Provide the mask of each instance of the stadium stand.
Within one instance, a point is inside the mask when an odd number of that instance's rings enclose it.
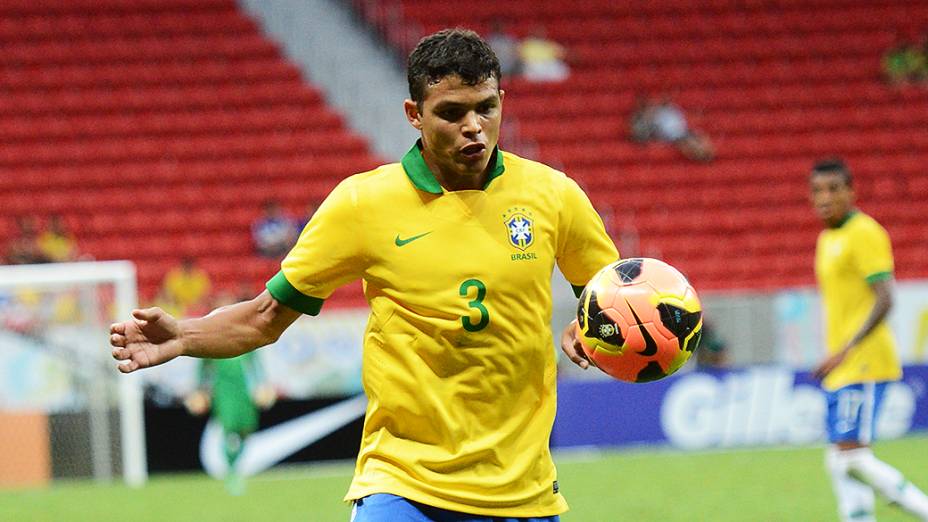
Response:
[[[563,168],[585,185],[597,207],[610,207],[615,220],[632,218],[641,238],[640,254],[662,257],[685,271],[700,289],[774,288],[812,283],[812,248],[819,225],[807,203],[807,173],[812,163],[823,156],[842,154],[853,168],[865,209],[886,225],[895,243],[898,278],[928,276],[928,227],[924,224],[928,149],[928,90],[915,88],[899,91],[887,87],[880,79],[880,58],[898,33],[916,34],[928,27],[928,4],[893,0],[863,3],[850,0],[782,0],[744,3],[730,0],[633,2],[473,1],[465,11],[454,5],[418,0],[355,2],[391,43],[404,48],[415,42],[408,33],[426,34],[447,26],[467,26],[486,35],[498,19],[517,37],[525,37],[541,24],[549,37],[570,49],[572,76],[562,83],[533,83],[517,78],[505,82],[507,114],[517,116],[523,136],[538,143],[541,160]],[[689,164],[670,148],[657,145],[641,147],[628,140],[628,119],[637,95],[658,95],[672,92],[674,101],[686,109],[691,125],[709,133],[717,150],[717,160],[708,164]],[[400,27],[391,26],[386,20],[403,20]]]
[[[572,78],[562,83],[533,84],[517,78],[506,81],[508,113],[518,118],[520,134],[538,145],[539,159],[564,169],[583,183],[598,206],[610,208],[614,220],[631,220],[641,236],[639,255],[658,256],[683,269],[700,289],[768,288],[811,283],[812,244],[818,225],[806,202],[806,173],[812,161],[826,155],[844,154],[857,175],[866,210],[885,223],[895,241],[899,278],[928,276],[928,236],[923,218],[928,139],[928,93],[923,89],[893,90],[880,81],[879,59],[897,33],[928,28],[928,5],[890,0],[865,5],[849,0],[785,0],[746,4],[725,0],[698,3],[664,0],[634,5],[597,0],[575,3],[477,0],[469,10],[422,0],[401,0],[400,48],[416,42],[408,34],[463,24],[486,34],[495,19],[506,19],[509,30],[521,37],[543,24],[549,37],[570,48]],[[98,259],[127,258],[138,262],[142,296],[152,297],[164,272],[185,254],[198,258],[220,288],[234,286],[242,276],[255,287],[276,270],[273,262],[254,257],[248,230],[265,200],[274,196],[295,216],[345,176],[379,163],[364,139],[346,129],[342,119],[232,0],[78,0],[73,2],[12,0],[0,4],[0,144],[0,244],[12,233],[15,216],[61,214],[76,235],[81,249]],[[670,92],[695,126],[708,132],[717,148],[717,160],[705,165],[685,162],[670,147],[633,145],[627,138],[628,117],[636,95]],[[357,305],[357,287],[341,302]]]
[[[153,297],[165,272],[183,256],[196,257],[219,288],[237,288],[242,281],[256,289],[277,270],[276,262],[255,257],[249,229],[265,200],[275,198],[297,217],[310,201],[321,199],[341,178],[383,162],[370,153],[366,140],[346,129],[342,118],[281,54],[232,0],[13,0],[0,3],[0,172],[0,244],[5,244],[17,216],[61,214],[75,233],[81,250],[97,259],[127,258],[137,262],[142,300]],[[358,304],[360,286],[340,293],[337,303]]]

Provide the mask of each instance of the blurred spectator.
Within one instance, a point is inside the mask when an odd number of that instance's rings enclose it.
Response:
[[[889,84],[895,86],[904,86],[919,82],[924,82],[928,77],[928,37],[919,45],[897,37],[897,43],[885,53],[882,60],[882,66],[884,77]]]
[[[672,102],[668,96],[656,101],[639,96],[630,119],[630,133],[633,140],[640,143],[652,141],[671,143],[687,158],[695,161],[708,162],[714,159],[714,148],[706,135],[689,127],[687,120],[681,108]]]
[[[38,238],[37,243],[42,255],[52,262],[67,262],[76,261],[79,256],[76,239],[67,229],[61,217],[62,216],[55,215],[50,218],[47,226],[45,230]]]
[[[486,40],[496,55],[500,63],[501,71],[504,76],[511,76],[519,74],[521,69],[521,60],[519,54],[519,44],[517,39],[505,29],[503,22],[499,19],[494,19],[491,31]]]
[[[208,274],[198,266],[193,258],[185,257],[179,265],[169,271],[165,276],[162,287],[162,291],[159,297],[168,306],[172,305],[183,312],[179,315],[200,315],[201,312],[205,312],[206,300],[209,295],[211,284]]]
[[[257,252],[262,256],[270,258],[279,258],[286,254],[295,243],[298,236],[296,231],[298,224],[286,214],[278,202],[274,201],[267,201],[263,207],[263,216],[252,225],[252,234]]]
[[[6,258],[9,264],[29,264],[46,263],[50,260],[43,252],[39,245],[39,236],[37,219],[33,216],[22,216],[17,219],[17,230],[14,237],[10,241],[7,248]]]
[[[151,304],[176,317],[186,317],[186,310],[178,303],[173,295],[167,291],[163,285],[162,286],[154,298]]]
[[[919,44],[919,49],[921,56],[921,63],[920,76],[922,80],[928,80],[928,28],[922,34],[920,43]]]
[[[571,72],[565,61],[567,54],[566,48],[547,38],[543,27],[537,27],[531,36],[526,37],[519,45],[519,54],[522,64],[522,75],[530,81],[545,82],[561,81],[567,78]]]
[[[634,107],[632,111],[629,123],[631,139],[638,143],[645,143],[649,141],[653,138],[654,130],[654,124],[653,117],[654,105],[646,96],[638,95],[635,99]]]

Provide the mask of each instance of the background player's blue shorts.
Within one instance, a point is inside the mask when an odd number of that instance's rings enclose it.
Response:
[[[868,444],[873,440],[875,428],[887,382],[853,384],[825,394],[828,403],[827,420],[828,440],[832,443],[854,441],[864,444]]]
[[[432,507],[390,494],[374,494],[356,501],[353,508],[351,522],[559,522],[559,516],[524,518],[493,517],[469,514]]]

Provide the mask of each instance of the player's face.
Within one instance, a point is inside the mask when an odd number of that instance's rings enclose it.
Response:
[[[406,113],[411,124],[421,132],[424,158],[440,180],[452,185],[467,186],[467,181],[480,181],[488,165],[493,149],[497,145],[501,120],[503,92],[499,88],[497,80],[492,77],[475,85],[466,85],[458,75],[450,75],[433,84],[428,85],[420,108],[411,100],[406,101]],[[482,188],[477,186],[467,188]]]
[[[813,206],[820,218],[829,226],[836,225],[851,211],[854,200],[854,192],[840,173],[822,173],[813,175],[810,180],[811,196]]]

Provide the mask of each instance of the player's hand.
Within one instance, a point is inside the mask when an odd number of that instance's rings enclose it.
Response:
[[[564,330],[561,337],[561,349],[571,361],[583,369],[589,368],[590,362],[583,350],[577,335],[577,320],[573,319]]]
[[[197,390],[187,396],[184,400],[183,404],[190,414],[197,416],[205,415],[209,410],[211,401],[210,400],[209,394],[201,390]]]
[[[253,398],[255,405],[262,410],[266,410],[273,406],[277,398],[277,394],[273,387],[268,385],[262,385],[256,389]]]
[[[159,308],[135,309],[132,313],[132,320],[110,325],[110,343],[113,347],[112,354],[113,358],[122,362],[117,366],[121,372],[126,373],[164,363],[182,354],[181,330],[177,320]]]
[[[813,376],[817,379],[822,380],[832,371],[844,361],[847,356],[847,350],[843,350],[826,358],[813,372]]]

